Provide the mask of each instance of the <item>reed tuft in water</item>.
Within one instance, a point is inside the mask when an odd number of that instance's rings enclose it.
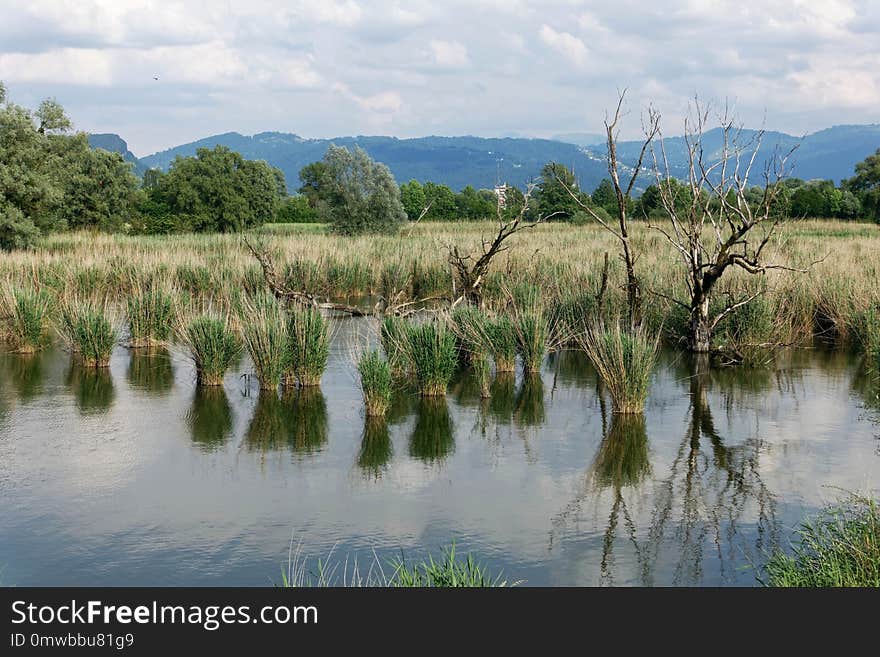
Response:
[[[72,299],[62,302],[58,331],[70,349],[76,353],[84,364],[99,368],[108,366],[112,350],[119,337],[119,331],[108,306],[91,300],[83,301]]]
[[[417,324],[409,324],[407,328],[406,342],[407,360],[411,363],[416,384],[420,394],[427,397],[436,396],[445,396],[449,383],[457,368],[458,362],[455,335],[443,320],[438,320]]]
[[[33,353],[41,347],[45,336],[51,300],[48,294],[44,291],[31,288],[17,288],[12,290],[8,297],[7,301],[9,320],[7,329],[9,338],[14,351],[20,353]]]
[[[614,413],[623,414],[642,413],[647,396],[651,376],[657,360],[658,346],[658,338],[650,336],[642,328],[632,331],[622,328],[620,323],[609,325],[598,323],[577,336],[577,341],[592,363],[603,383],[610,392]]]
[[[272,294],[264,293],[244,302],[241,312],[242,342],[253,363],[256,375],[259,380],[261,389],[268,390],[276,390],[287,368],[290,354],[287,318],[284,309]]]
[[[152,285],[127,298],[127,314],[130,332],[129,346],[134,347],[148,347],[167,343],[171,333],[173,314],[173,305],[171,296],[161,289]]]
[[[377,350],[371,350],[361,356],[357,365],[364,399],[366,416],[371,417],[384,416],[390,407],[393,391],[391,368],[387,360],[383,359]]]
[[[291,385],[297,383],[302,387],[317,386],[326,367],[329,355],[329,323],[317,309],[311,308],[293,309],[288,319],[288,348],[287,369],[284,375],[284,384]]]
[[[397,378],[407,375],[411,368],[408,359],[408,351],[406,346],[407,334],[407,322],[400,317],[392,316],[385,316],[382,321],[380,327],[380,340],[388,361],[393,376]]]
[[[223,384],[224,375],[234,364],[240,356],[241,348],[240,342],[226,319],[211,314],[203,314],[191,320],[181,332],[181,339],[189,348],[196,367],[198,384],[208,386],[218,386]]]

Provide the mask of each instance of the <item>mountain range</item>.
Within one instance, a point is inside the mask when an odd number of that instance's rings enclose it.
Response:
[[[302,167],[321,158],[330,144],[349,147],[360,146],[374,159],[387,164],[399,183],[412,179],[442,183],[458,190],[467,185],[485,189],[503,181],[521,187],[539,176],[541,168],[548,162],[557,162],[573,168],[582,189],[593,190],[607,174],[601,136],[581,133],[558,135],[553,139],[519,138],[442,137],[437,136],[403,139],[380,136],[362,136],[327,139],[307,139],[291,133],[265,132],[249,136],[229,132],[187,143],[139,159],[129,150],[125,141],[116,134],[92,134],[89,138],[92,146],[121,153],[126,160],[133,163],[137,174],[153,166],[166,170],[177,156],[193,156],[198,148],[224,145],[250,159],[261,159],[282,170],[291,191],[299,187],[298,173]],[[780,132],[766,132],[753,169],[753,180],[759,184],[762,168],[777,152],[786,152],[797,146],[791,159],[789,175],[805,179],[830,179],[837,182],[852,175],[855,164],[880,148],[880,124],[835,126],[800,138]],[[672,174],[682,176],[687,172],[686,148],[683,137],[666,137],[664,143]],[[641,146],[637,140],[618,143],[619,160],[625,166],[634,164]],[[710,156],[721,149],[721,129],[713,129],[704,135],[703,147]],[[755,132],[746,130],[742,136],[747,139]],[[647,175],[638,187],[651,183]]]

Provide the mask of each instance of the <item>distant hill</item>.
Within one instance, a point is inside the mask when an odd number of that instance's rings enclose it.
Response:
[[[604,134],[590,133],[562,133],[551,137],[552,140],[573,144],[582,147],[604,147],[606,137]]]
[[[546,139],[457,137],[429,137],[406,139],[370,136],[342,137],[331,139],[306,139],[293,134],[270,132],[247,136],[232,132],[206,138],[142,158],[141,162],[146,166],[167,169],[176,155],[190,156],[195,154],[197,148],[224,145],[250,159],[262,159],[284,171],[290,190],[299,187],[298,173],[302,167],[322,158],[330,143],[345,147],[361,146],[376,160],[387,164],[399,183],[413,179],[443,183],[458,191],[468,184],[478,188],[492,188],[500,174],[501,181],[522,187],[530,180],[536,179],[546,162],[554,161],[573,166],[583,188],[593,189],[606,174],[604,163],[594,155],[574,145]]]
[[[93,148],[98,148],[112,152],[120,153],[126,161],[134,164],[134,171],[137,176],[141,177],[148,167],[142,164],[138,158],[129,150],[126,142],[118,135],[110,133],[97,133],[88,135],[89,145]]]
[[[299,187],[298,173],[302,167],[322,158],[330,143],[346,147],[361,146],[375,159],[388,165],[399,183],[413,179],[443,183],[458,191],[468,184],[480,188],[491,188],[499,176],[502,181],[522,187],[538,177],[544,164],[553,161],[573,167],[582,188],[591,192],[606,175],[603,144],[579,145],[556,140],[528,138],[430,137],[406,139],[378,136],[341,137],[332,139],[308,139],[290,133],[266,132],[250,136],[231,132],[205,138],[138,159],[129,151],[125,141],[115,134],[95,134],[88,136],[91,146],[121,153],[126,160],[132,162],[138,175],[149,167],[167,168],[177,155],[193,156],[198,148],[225,145],[249,159],[265,160],[283,171],[291,191]],[[835,126],[800,138],[780,132],[767,132],[751,178],[758,185],[765,161],[772,156],[775,148],[786,151],[797,145],[790,174],[803,179],[830,179],[836,182],[852,176],[855,165],[880,148],[880,124]],[[682,137],[669,137],[664,140],[673,174],[683,177],[687,171],[686,148]],[[642,142],[630,141],[618,143],[619,158],[624,167],[634,164]],[[717,153],[721,146],[721,130],[716,128],[704,134],[704,145],[708,154]],[[585,143],[602,136],[576,133],[557,137]],[[644,175],[637,186],[637,192],[652,182],[652,176]]]
[[[775,152],[785,153],[797,146],[789,161],[789,176],[807,180],[819,178],[832,180],[836,183],[853,175],[855,165],[880,148],[880,124],[835,126],[800,138],[780,132],[766,131],[761,148],[752,169],[751,180],[760,185],[764,165],[773,157]],[[665,149],[673,174],[679,177],[686,177],[688,167],[686,146],[683,137],[664,138]],[[704,133],[703,146],[709,160],[718,155],[722,147],[722,132],[719,127]],[[643,143],[637,141],[618,143],[618,154],[622,162],[633,164]],[[757,133],[753,130],[743,130],[742,137],[748,140]]]

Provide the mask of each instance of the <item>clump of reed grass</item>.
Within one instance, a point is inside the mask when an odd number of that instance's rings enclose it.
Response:
[[[458,362],[455,335],[443,320],[407,325],[406,342],[407,360],[411,363],[416,384],[420,394],[427,397],[445,395],[450,381],[456,370]]]
[[[578,342],[589,358],[603,383],[611,394],[613,413],[624,414],[639,413],[643,411],[648,392],[652,372],[656,363],[658,350],[658,339],[647,334],[644,329],[631,330],[623,329],[619,322],[611,325],[600,323],[588,328],[577,337]]]
[[[457,309],[452,315],[452,325],[458,338],[459,358],[471,366],[480,388],[481,397],[485,399],[490,397],[491,370],[489,360],[489,356],[492,347],[489,328],[490,320],[484,312],[472,306]]]
[[[775,339],[778,319],[776,310],[766,296],[759,296],[734,311],[723,322],[723,327],[717,340],[720,351],[734,362],[747,367],[760,367],[772,362],[774,351],[780,346],[779,341]]]
[[[792,555],[777,550],[766,564],[767,584],[774,587],[880,587],[880,507],[875,500],[859,496],[852,496],[846,500],[827,507],[817,518],[805,521],[797,531]]]
[[[149,287],[129,297],[127,301],[127,314],[130,332],[130,347],[147,347],[167,343],[172,329],[173,305],[171,296],[160,288],[150,285]]]
[[[291,386],[295,381],[302,387],[317,386],[326,367],[329,355],[329,323],[317,309],[311,308],[293,309],[288,319],[288,346],[287,369],[284,376],[284,383]]]
[[[254,299],[245,301],[241,311],[242,341],[252,361],[261,388],[265,390],[276,390],[288,365],[290,355],[288,325],[284,310],[272,294],[257,294]]]
[[[360,381],[364,399],[366,416],[371,417],[385,416],[391,404],[393,389],[391,369],[388,361],[382,358],[377,350],[371,350],[361,356],[357,365],[360,377]]]
[[[507,315],[502,315],[487,323],[485,330],[487,345],[494,361],[496,372],[513,372],[516,368],[516,359],[518,348],[517,330],[512,320]]]
[[[192,319],[181,331],[181,339],[189,348],[196,367],[198,384],[208,386],[218,386],[223,384],[224,375],[239,358],[241,351],[241,343],[229,325],[228,320],[211,314],[203,314]]]
[[[82,301],[74,299],[62,302],[58,331],[71,350],[78,355],[84,364],[97,368],[108,367],[112,351],[119,337],[119,331],[108,306],[91,300]]]
[[[355,556],[341,560],[334,558],[332,550],[325,559],[318,559],[315,565],[310,565],[308,558],[302,555],[301,546],[291,547],[286,568],[282,567],[282,586],[286,588],[315,587],[384,587],[388,588],[431,587],[498,587],[515,586],[523,582],[507,582],[501,573],[493,576],[487,567],[478,563],[472,554],[467,554],[464,558],[458,557],[454,542],[451,547],[444,549],[439,559],[435,559],[430,554],[420,561],[408,561],[404,555],[394,558],[383,564],[375,554],[373,560],[364,571]]]
[[[41,346],[46,333],[47,323],[51,300],[48,294],[42,290],[22,288],[15,288],[10,293],[7,302],[9,316],[8,333],[14,351],[21,353],[32,353],[38,350]]]
[[[400,377],[406,375],[410,369],[410,364],[408,358],[408,351],[406,347],[407,333],[407,322],[399,317],[389,315],[383,318],[380,327],[380,340],[388,361],[393,377]]]
[[[522,360],[523,368],[526,373],[538,373],[548,350],[549,338],[549,326],[544,310],[538,305],[534,304],[525,308],[517,310],[514,320],[514,326],[518,350]]]

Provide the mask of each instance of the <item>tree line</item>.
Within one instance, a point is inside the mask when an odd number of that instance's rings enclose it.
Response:
[[[249,160],[223,146],[199,149],[194,157],[177,157],[166,172],[151,168],[140,181],[120,154],[89,148],[87,134],[73,132],[71,121],[57,101],[45,100],[33,111],[7,100],[5,87],[0,82],[0,247],[7,249],[29,247],[45,232],[82,228],[150,234],[185,232],[238,232],[269,222],[322,222],[341,234],[393,231],[408,222],[478,220],[519,215],[527,198],[523,190],[506,186],[501,205],[497,191],[468,186],[457,193],[444,184],[414,180],[398,185],[387,166],[373,161],[364,150],[330,146],[323,159],[301,169],[298,193],[289,195],[283,172],[262,161]],[[776,183],[774,212],[782,216],[880,220],[880,149],[855,167],[854,176],[838,186],[832,181],[787,178]],[[552,216],[554,221],[585,222],[617,216],[619,199],[612,181],[606,178],[592,191],[581,190],[572,171],[556,162],[546,164],[528,195],[524,220]],[[647,186],[638,197],[626,196],[627,211],[632,220],[670,218],[670,201],[684,209],[692,204],[691,187],[671,177]],[[742,196],[744,201],[759,207],[764,200],[765,187],[755,186]]]

